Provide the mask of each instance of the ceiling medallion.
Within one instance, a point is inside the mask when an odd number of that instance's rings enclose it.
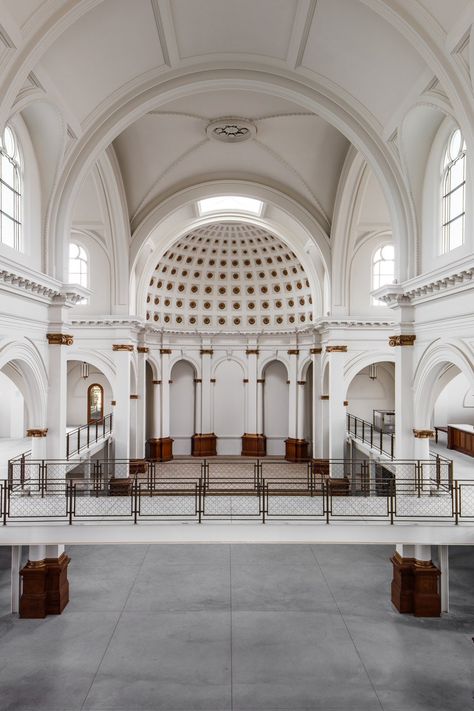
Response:
[[[207,136],[214,140],[230,143],[239,143],[250,139],[256,135],[256,126],[252,121],[245,119],[234,117],[225,117],[214,120],[207,126],[206,131]]]

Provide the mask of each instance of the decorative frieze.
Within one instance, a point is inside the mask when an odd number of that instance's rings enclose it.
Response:
[[[299,355],[299,349],[291,349],[287,351],[288,356],[289,355]]]
[[[413,346],[417,336],[410,334],[401,334],[399,335],[394,335],[389,337],[389,346],[393,347],[400,346]]]
[[[413,428],[413,434],[415,438],[420,439],[427,439],[434,438],[435,434],[434,430],[428,429],[417,429]]]
[[[310,354],[313,355],[320,355],[322,352],[322,348],[320,347],[316,348],[311,348],[310,350]]]
[[[42,438],[47,436],[48,428],[30,428],[32,429],[28,429],[26,433],[26,437],[38,438]]]
[[[257,349],[248,349],[247,348],[246,353],[247,356],[252,355],[259,355],[259,350]]]
[[[149,348],[147,347],[142,346],[138,346],[137,348],[137,352],[139,353],[146,354],[149,352]]]
[[[131,344],[113,344],[112,346],[112,350],[116,352],[133,352],[135,347]]]
[[[59,333],[47,333],[46,335],[49,345],[64,345],[68,346],[73,345],[74,339],[72,335]]]
[[[212,356],[213,354],[213,349],[201,349],[200,352],[201,355],[208,355]]]
[[[337,352],[338,353],[346,353],[348,348],[347,345],[329,345],[331,346],[326,346],[326,352],[329,353]]]
[[[168,348],[160,348],[160,354],[163,355],[171,355],[172,353],[172,349]]]

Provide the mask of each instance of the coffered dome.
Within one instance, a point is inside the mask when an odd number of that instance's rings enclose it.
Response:
[[[147,299],[147,320],[153,327],[177,330],[201,330],[218,331],[241,330],[285,330],[308,326],[313,321],[313,307],[309,281],[301,264],[295,254],[280,239],[261,227],[241,222],[219,222],[200,227],[179,239],[162,257],[150,281]]]

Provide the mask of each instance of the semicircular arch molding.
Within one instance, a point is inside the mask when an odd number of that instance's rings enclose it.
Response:
[[[26,338],[21,341],[7,341],[0,345],[0,371],[11,365],[22,380],[22,385],[17,379],[15,383],[23,394],[31,420],[31,426],[40,427],[46,423],[46,414],[48,383],[47,372],[44,361],[35,345]]]

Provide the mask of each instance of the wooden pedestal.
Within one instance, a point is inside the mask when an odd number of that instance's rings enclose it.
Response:
[[[391,559],[393,566],[393,577],[391,585],[391,600],[396,609],[401,613],[411,613],[419,617],[439,617],[441,613],[441,600],[439,587],[440,570],[430,561],[420,561],[410,558],[402,558],[396,553]]]
[[[192,437],[192,450],[191,452],[192,456],[203,457],[216,456],[217,452],[216,448],[217,438],[214,433],[209,433],[205,434],[194,434]]]
[[[148,447],[148,458],[153,460],[166,461],[173,459],[173,453],[172,449],[173,441],[169,436],[165,438],[159,438],[149,439],[147,443]]]
[[[266,437],[262,434],[251,434],[245,433],[242,437],[242,447],[241,454],[242,456],[257,457],[262,457],[266,455]]]
[[[391,585],[391,602],[400,613],[413,613],[413,607],[414,581],[413,568],[416,560],[409,558],[403,558],[396,553],[391,559],[393,566],[393,577]]]
[[[109,482],[109,496],[129,496],[131,492],[133,482],[133,478],[118,478],[112,477]]]
[[[46,580],[46,614],[61,614],[63,610],[69,601],[69,584],[67,575],[67,571],[70,559],[64,552],[59,558],[45,559],[47,571]]]
[[[349,496],[349,481],[346,477],[338,478],[334,478],[328,477],[327,481],[328,483],[330,492],[332,496]]]
[[[294,462],[304,461],[308,460],[308,442],[303,439],[299,439],[289,438],[285,440],[285,459],[289,461]]]
[[[147,459],[135,459],[130,461],[129,468],[129,473],[131,477],[135,476],[137,474],[147,474]]]
[[[29,561],[20,572],[23,582],[19,608],[20,617],[26,619],[36,619],[43,618],[50,614],[61,614],[69,600],[69,585],[67,575],[67,568],[71,559],[64,553],[58,558],[46,559],[42,561]]]
[[[413,567],[414,583],[413,610],[415,616],[420,617],[440,617],[441,613],[441,600],[439,586],[440,571],[431,561],[427,562],[416,561]]]

